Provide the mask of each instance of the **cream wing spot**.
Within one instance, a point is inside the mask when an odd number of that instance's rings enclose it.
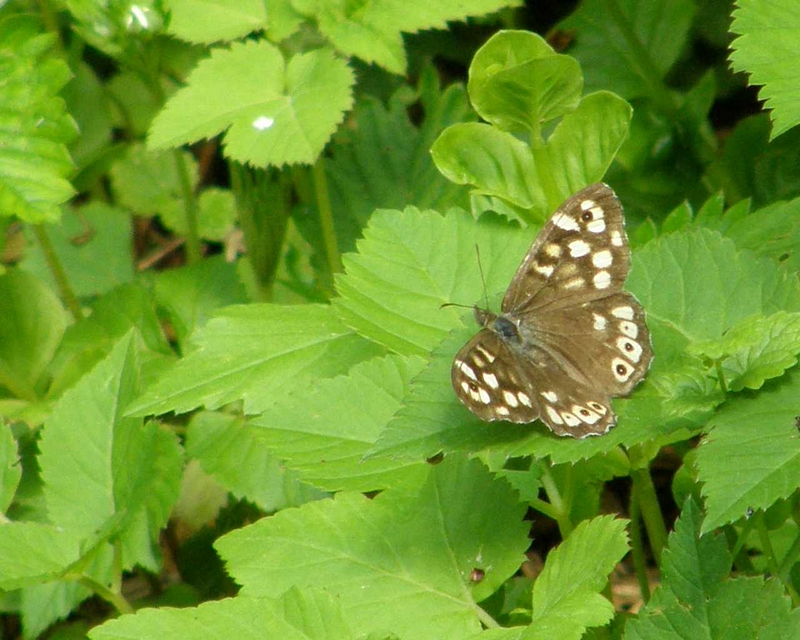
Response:
[[[581,210],[584,211],[588,210],[596,206],[596,203],[592,200],[588,199],[583,201],[582,201],[580,205]]]
[[[470,392],[470,386],[468,382],[464,381],[462,381],[460,385],[463,390],[466,394]]]
[[[606,228],[606,224],[603,219],[599,219],[591,222],[587,225],[587,230],[591,232],[596,234],[604,232]]]
[[[493,363],[496,357],[492,354],[481,345],[477,345],[476,350],[480,352],[486,359],[489,363]]]
[[[587,402],[589,408],[601,415],[606,415],[607,411],[606,407],[599,403],[594,401]]]
[[[499,387],[499,383],[495,374],[489,373],[484,373],[482,377],[487,384],[493,389],[497,389]]]
[[[461,371],[468,377],[472,380],[477,382],[477,378],[475,373],[473,369],[469,365],[462,361],[459,361],[458,365]]]
[[[519,405],[516,395],[508,391],[504,391],[503,394],[504,399],[509,406],[515,408]]]
[[[585,283],[585,279],[577,277],[566,282],[563,287],[567,289],[576,289],[582,287]]]
[[[622,353],[622,354],[632,362],[637,363],[640,361],[642,353],[642,348],[637,342],[625,337],[619,337],[616,342],[617,347]]]
[[[551,265],[541,265],[537,263],[534,266],[535,271],[549,278],[552,274],[555,268]]]
[[[604,250],[596,253],[592,256],[592,262],[595,267],[599,269],[605,269],[612,265],[613,260],[611,252],[608,250]]]
[[[593,313],[593,328],[598,331],[604,331],[607,325],[607,319],[597,313]]]
[[[551,421],[555,424],[560,425],[564,424],[564,421],[561,416],[553,407],[548,405],[545,409],[546,412]]]
[[[532,404],[529,396],[523,392],[522,393],[521,391],[517,393],[517,396],[520,402],[521,403],[526,406],[530,408],[532,407]]]
[[[565,411],[560,414],[566,424],[570,427],[574,427],[580,425],[581,421],[578,417],[571,413]]]
[[[478,391],[479,396],[480,400],[483,404],[489,404],[491,400],[491,398],[488,392],[483,388],[479,388]]]
[[[632,307],[627,305],[614,308],[611,312],[614,317],[627,320],[633,320],[634,316],[634,312]]]
[[[504,416],[508,416],[510,413],[508,408],[504,406],[500,405],[500,406],[496,407],[496,413],[499,415]]]
[[[602,208],[598,206],[597,206],[590,208],[590,212],[593,214],[594,220],[602,219],[604,216],[604,212]]]
[[[591,425],[595,423],[599,420],[601,416],[585,407],[578,405],[572,405],[571,411],[576,415],[584,422]]]
[[[604,289],[609,287],[611,283],[611,277],[609,271],[600,271],[593,276],[593,281],[595,288],[600,289]]]
[[[635,370],[633,366],[621,358],[615,358],[612,362],[612,371],[616,379],[620,382],[627,382]]]
[[[611,241],[612,245],[617,247],[622,246],[623,242],[621,233],[617,229],[611,233]]]
[[[472,354],[471,355],[471,359],[474,365],[479,368],[479,369],[484,367],[485,365],[484,361],[480,358],[480,356],[474,353]]]
[[[590,253],[590,246],[585,241],[578,239],[580,240],[575,240],[569,243],[570,255],[575,258],[581,257],[586,255]]]
[[[637,338],[638,334],[638,327],[635,323],[628,321],[623,321],[619,323],[620,331],[625,335],[633,339]]]
[[[556,393],[553,391],[544,391],[546,392],[541,392],[541,395],[549,402],[554,403],[558,401],[558,397]]]
[[[571,217],[562,213],[560,213],[553,217],[553,223],[558,227],[563,230],[570,231],[577,231],[579,227],[578,223]]]
[[[550,243],[545,246],[545,252],[547,256],[554,258],[560,258],[562,250],[561,246],[555,243]]]

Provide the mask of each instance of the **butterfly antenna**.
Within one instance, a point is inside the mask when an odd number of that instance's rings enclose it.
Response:
[[[485,305],[484,309],[489,309],[488,291],[486,283],[485,275],[482,266],[479,247],[477,244],[475,246],[477,261],[482,283],[484,295]]]

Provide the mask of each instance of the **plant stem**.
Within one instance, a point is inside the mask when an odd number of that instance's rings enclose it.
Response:
[[[535,498],[529,502],[530,506],[537,511],[550,518],[557,521],[559,516],[559,515],[555,508],[549,503],[541,499]]]
[[[775,577],[780,579],[780,568],[778,567],[777,560],[770,538],[768,529],[764,520],[763,512],[759,512],[755,517],[756,521],[756,528],[758,532],[761,544],[770,573]],[[781,580],[792,600],[795,607],[800,603],[800,595],[796,591],[788,580]]]
[[[319,213],[324,248],[331,277],[342,270],[341,256],[339,252],[326,178],[325,171],[324,157],[320,156],[313,167],[312,172],[317,209]]]
[[[572,531],[573,527],[569,517],[569,507],[563,500],[551,472],[549,463],[543,464],[542,485],[549,499],[551,507],[553,508],[556,521],[563,539],[566,539]]]
[[[487,612],[479,606],[475,605],[474,609],[479,618],[485,627],[489,628],[499,628],[501,625]]]
[[[92,578],[87,576],[80,576],[77,580],[81,585],[87,588],[113,606],[119,614],[134,613],[134,609],[130,603],[119,593],[114,591]]]
[[[667,537],[667,532],[654,487],[648,468],[638,468],[631,471],[631,476],[649,541],[656,564],[660,566],[661,556]]]
[[[83,315],[80,304],[74,292],[71,287],[62,264],[50,241],[49,236],[44,226],[40,224],[33,226],[34,233],[41,248],[46,262],[50,271],[53,276],[61,296],[76,323],[83,319]]]
[[[650,596],[649,582],[647,577],[643,538],[640,520],[641,512],[636,486],[634,485],[631,492],[629,511],[631,526],[630,524],[633,563],[642,598],[645,604],[649,602]]]
[[[721,359],[717,359],[715,362],[715,366],[720,386],[720,388],[724,394],[727,394],[727,385],[725,379],[724,373],[722,367]]]
[[[174,149],[172,153],[179,179],[187,225],[186,243],[187,255],[187,261],[191,264],[199,262],[202,257],[201,245],[198,232],[198,205],[187,166],[181,149]]]
[[[778,569],[778,576],[783,582],[788,583],[789,581],[789,573],[800,555],[800,535],[797,535],[791,547],[784,557]]]

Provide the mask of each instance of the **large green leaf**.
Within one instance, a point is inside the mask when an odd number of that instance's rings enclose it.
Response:
[[[228,40],[243,36],[266,26],[267,20],[266,4],[262,0],[169,0],[170,13],[169,30],[180,38],[197,43],[209,43],[219,40]]]

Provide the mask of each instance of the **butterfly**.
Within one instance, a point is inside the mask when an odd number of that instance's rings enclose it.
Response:
[[[535,239],[516,272],[503,298],[500,315],[476,306],[473,313],[481,329],[455,356],[451,370],[451,381],[457,397],[473,413],[484,421],[506,420],[517,423],[530,423],[538,418],[557,435],[579,438],[605,434],[617,422],[610,398],[629,395],[646,374],[654,357],[644,307],[622,287],[630,269],[630,253],[621,203],[607,184],[595,183],[574,194],[557,209]]]

